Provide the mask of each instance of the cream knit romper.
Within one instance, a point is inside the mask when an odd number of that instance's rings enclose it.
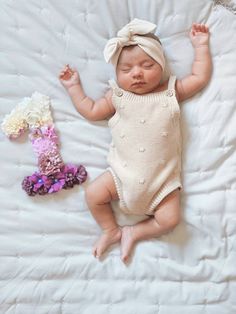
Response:
[[[121,210],[128,214],[142,215],[145,214],[152,214],[164,197],[177,188],[182,188],[180,176],[181,164],[181,143],[180,120],[180,109],[175,94],[175,84],[176,78],[171,76],[168,83],[168,89],[160,92],[150,93],[143,95],[138,95],[119,88],[115,81],[109,81],[110,85],[113,90],[112,102],[117,112],[112,116],[108,122],[112,136],[112,141],[108,157],[109,170],[113,176],[120,202]]]

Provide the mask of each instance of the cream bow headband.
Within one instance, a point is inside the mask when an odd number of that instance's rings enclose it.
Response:
[[[110,62],[115,66],[117,65],[118,59],[123,47],[133,45],[137,45],[147,53],[151,57],[157,62],[158,62],[164,71],[165,65],[165,59],[162,47],[160,43],[155,39],[150,37],[144,36],[154,32],[156,28],[156,25],[150,22],[143,20],[138,19],[134,19],[129,23],[122,28],[117,34],[118,37],[113,38],[108,41],[105,47],[104,52],[105,61]]]

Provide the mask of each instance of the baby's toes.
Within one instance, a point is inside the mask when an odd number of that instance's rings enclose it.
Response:
[[[121,256],[121,259],[123,263],[127,263],[129,259],[129,255],[127,253],[123,253]]]
[[[93,248],[93,254],[95,258],[100,258],[104,252],[106,248],[106,246],[102,238],[100,238],[95,244]]]
[[[93,251],[93,254],[95,258],[100,258],[104,252],[105,251],[105,247],[102,246],[104,245],[98,245],[100,246],[96,246]]]
[[[97,255],[97,248],[98,247],[94,246],[92,252],[93,255],[96,259]]]

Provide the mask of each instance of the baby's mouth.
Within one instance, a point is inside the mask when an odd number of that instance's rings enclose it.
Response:
[[[142,81],[137,81],[139,82],[134,82],[132,85],[132,87],[140,87],[144,85],[146,83]]]

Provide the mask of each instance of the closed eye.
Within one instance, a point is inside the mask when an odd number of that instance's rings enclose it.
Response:
[[[149,69],[153,67],[154,64],[145,64],[142,66],[146,69]]]
[[[121,68],[120,70],[125,73],[127,73],[132,69],[130,68]]]

